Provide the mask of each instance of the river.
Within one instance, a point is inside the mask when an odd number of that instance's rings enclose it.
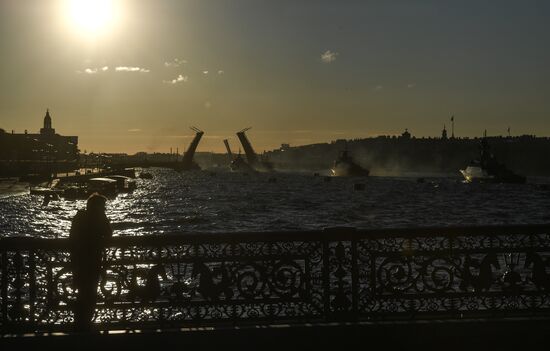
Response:
[[[115,235],[142,235],[167,233],[306,230],[338,226],[372,228],[521,224],[550,223],[550,191],[547,186],[532,183],[524,184],[464,184],[459,178],[445,177],[425,178],[425,182],[418,182],[416,177],[329,178],[307,174],[286,174],[282,173],[249,175],[236,173],[204,171],[181,173],[165,169],[150,169],[154,179],[137,179],[138,189],[131,194],[122,194],[107,203],[107,214],[111,221]],[[0,236],[64,237],[68,235],[72,218],[80,208],[85,208],[85,201],[53,201],[44,206],[40,195],[19,194],[0,198]],[[356,190],[355,184],[364,184],[364,189]]]

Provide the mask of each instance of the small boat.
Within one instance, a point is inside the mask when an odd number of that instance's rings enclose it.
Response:
[[[38,187],[31,187],[30,190],[30,194],[33,195],[38,195],[43,196],[48,195],[55,196],[59,195],[63,193],[63,190],[59,189],[54,189],[47,187],[40,187],[36,186]]]
[[[505,183],[526,183],[526,177],[521,175],[516,174],[497,161],[495,157],[491,152],[486,136],[484,136],[480,144],[480,155],[479,159],[472,160],[466,168],[460,171],[466,182],[482,182]]]
[[[95,193],[96,192],[107,197],[112,197],[110,198],[116,197],[118,188],[117,185],[117,181],[113,179],[105,178],[92,178],[88,180],[87,186],[87,190],[89,194]]]
[[[370,172],[354,162],[352,158],[348,155],[348,149],[342,151],[339,157],[335,160],[332,169],[331,167],[331,172],[333,176],[368,176]]]
[[[135,181],[131,178],[126,176],[120,175],[114,175],[110,176],[105,177],[116,181],[117,183],[117,191],[119,192],[128,193],[132,192],[136,189],[136,185]]]
[[[107,168],[108,174],[119,175],[131,178],[136,178],[136,173],[134,168]]]
[[[0,198],[2,197],[16,195],[21,195],[28,194],[30,189],[30,184],[25,182],[20,182],[18,178],[0,178]]]

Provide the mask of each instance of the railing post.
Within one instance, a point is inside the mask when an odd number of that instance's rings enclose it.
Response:
[[[357,245],[357,235],[355,235],[355,229],[351,230],[348,228],[339,228],[335,230],[325,230],[323,245],[323,276],[325,316],[327,320],[334,321],[356,321],[358,314],[359,286],[359,275]]]
[[[164,308],[162,306],[158,307],[158,321],[160,328],[164,327],[165,321],[166,323],[164,314],[165,312]],[[151,250],[155,250],[157,255],[156,260],[156,264],[161,265],[163,270],[165,271],[164,265],[163,267],[162,264],[162,250],[161,246],[157,246],[155,249],[151,248]],[[152,267],[148,268],[152,270]]]
[[[29,303],[30,307],[29,312],[29,322],[34,324],[35,305],[36,295],[36,276],[35,272],[36,270],[35,253],[34,249],[29,252]]]
[[[7,323],[7,312],[8,296],[7,292],[8,288],[8,269],[7,251],[0,252],[1,256],[1,296],[2,300],[1,309],[1,324],[3,328]]]
[[[358,320],[359,287],[359,272],[358,263],[357,240],[356,236],[354,236],[351,241],[351,274],[352,282],[351,286],[352,290],[352,309],[351,314],[354,321]]]
[[[231,317],[233,327],[238,325],[237,310],[237,306],[232,304],[231,309]],[[228,253],[229,255],[233,260],[236,255],[236,251],[237,244],[234,239],[233,239],[229,241],[230,250]]]
[[[324,310],[324,317],[327,322],[331,319],[330,306],[331,287],[330,280],[330,253],[329,242],[328,238],[324,235],[322,244],[323,246],[323,275],[322,273],[323,279],[323,288]]]

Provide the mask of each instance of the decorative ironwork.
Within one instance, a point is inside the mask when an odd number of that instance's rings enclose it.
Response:
[[[105,329],[187,326],[333,322],[337,321],[354,322],[359,321],[482,318],[550,316],[550,226],[523,226],[369,231],[362,232],[346,229],[312,232],[281,233],[213,234],[146,237],[116,237],[105,243],[103,266],[97,291],[98,299],[93,323],[96,328]],[[68,239],[1,238],[0,243],[0,332],[62,330],[71,328],[75,301]]]

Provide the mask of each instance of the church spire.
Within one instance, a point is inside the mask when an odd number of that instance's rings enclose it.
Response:
[[[51,117],[49,113],[49,109],[47,109],[46,114],[44,118],[44,129],[51,129],[51,126],[52,122]]]
[[[44,118],[43,124],[43,128],[40,131],[41,134],[55,134],[55,130],[52,127],[52,121],[51,117],[49,113],[49,109],[47,109],[46,114]]]

